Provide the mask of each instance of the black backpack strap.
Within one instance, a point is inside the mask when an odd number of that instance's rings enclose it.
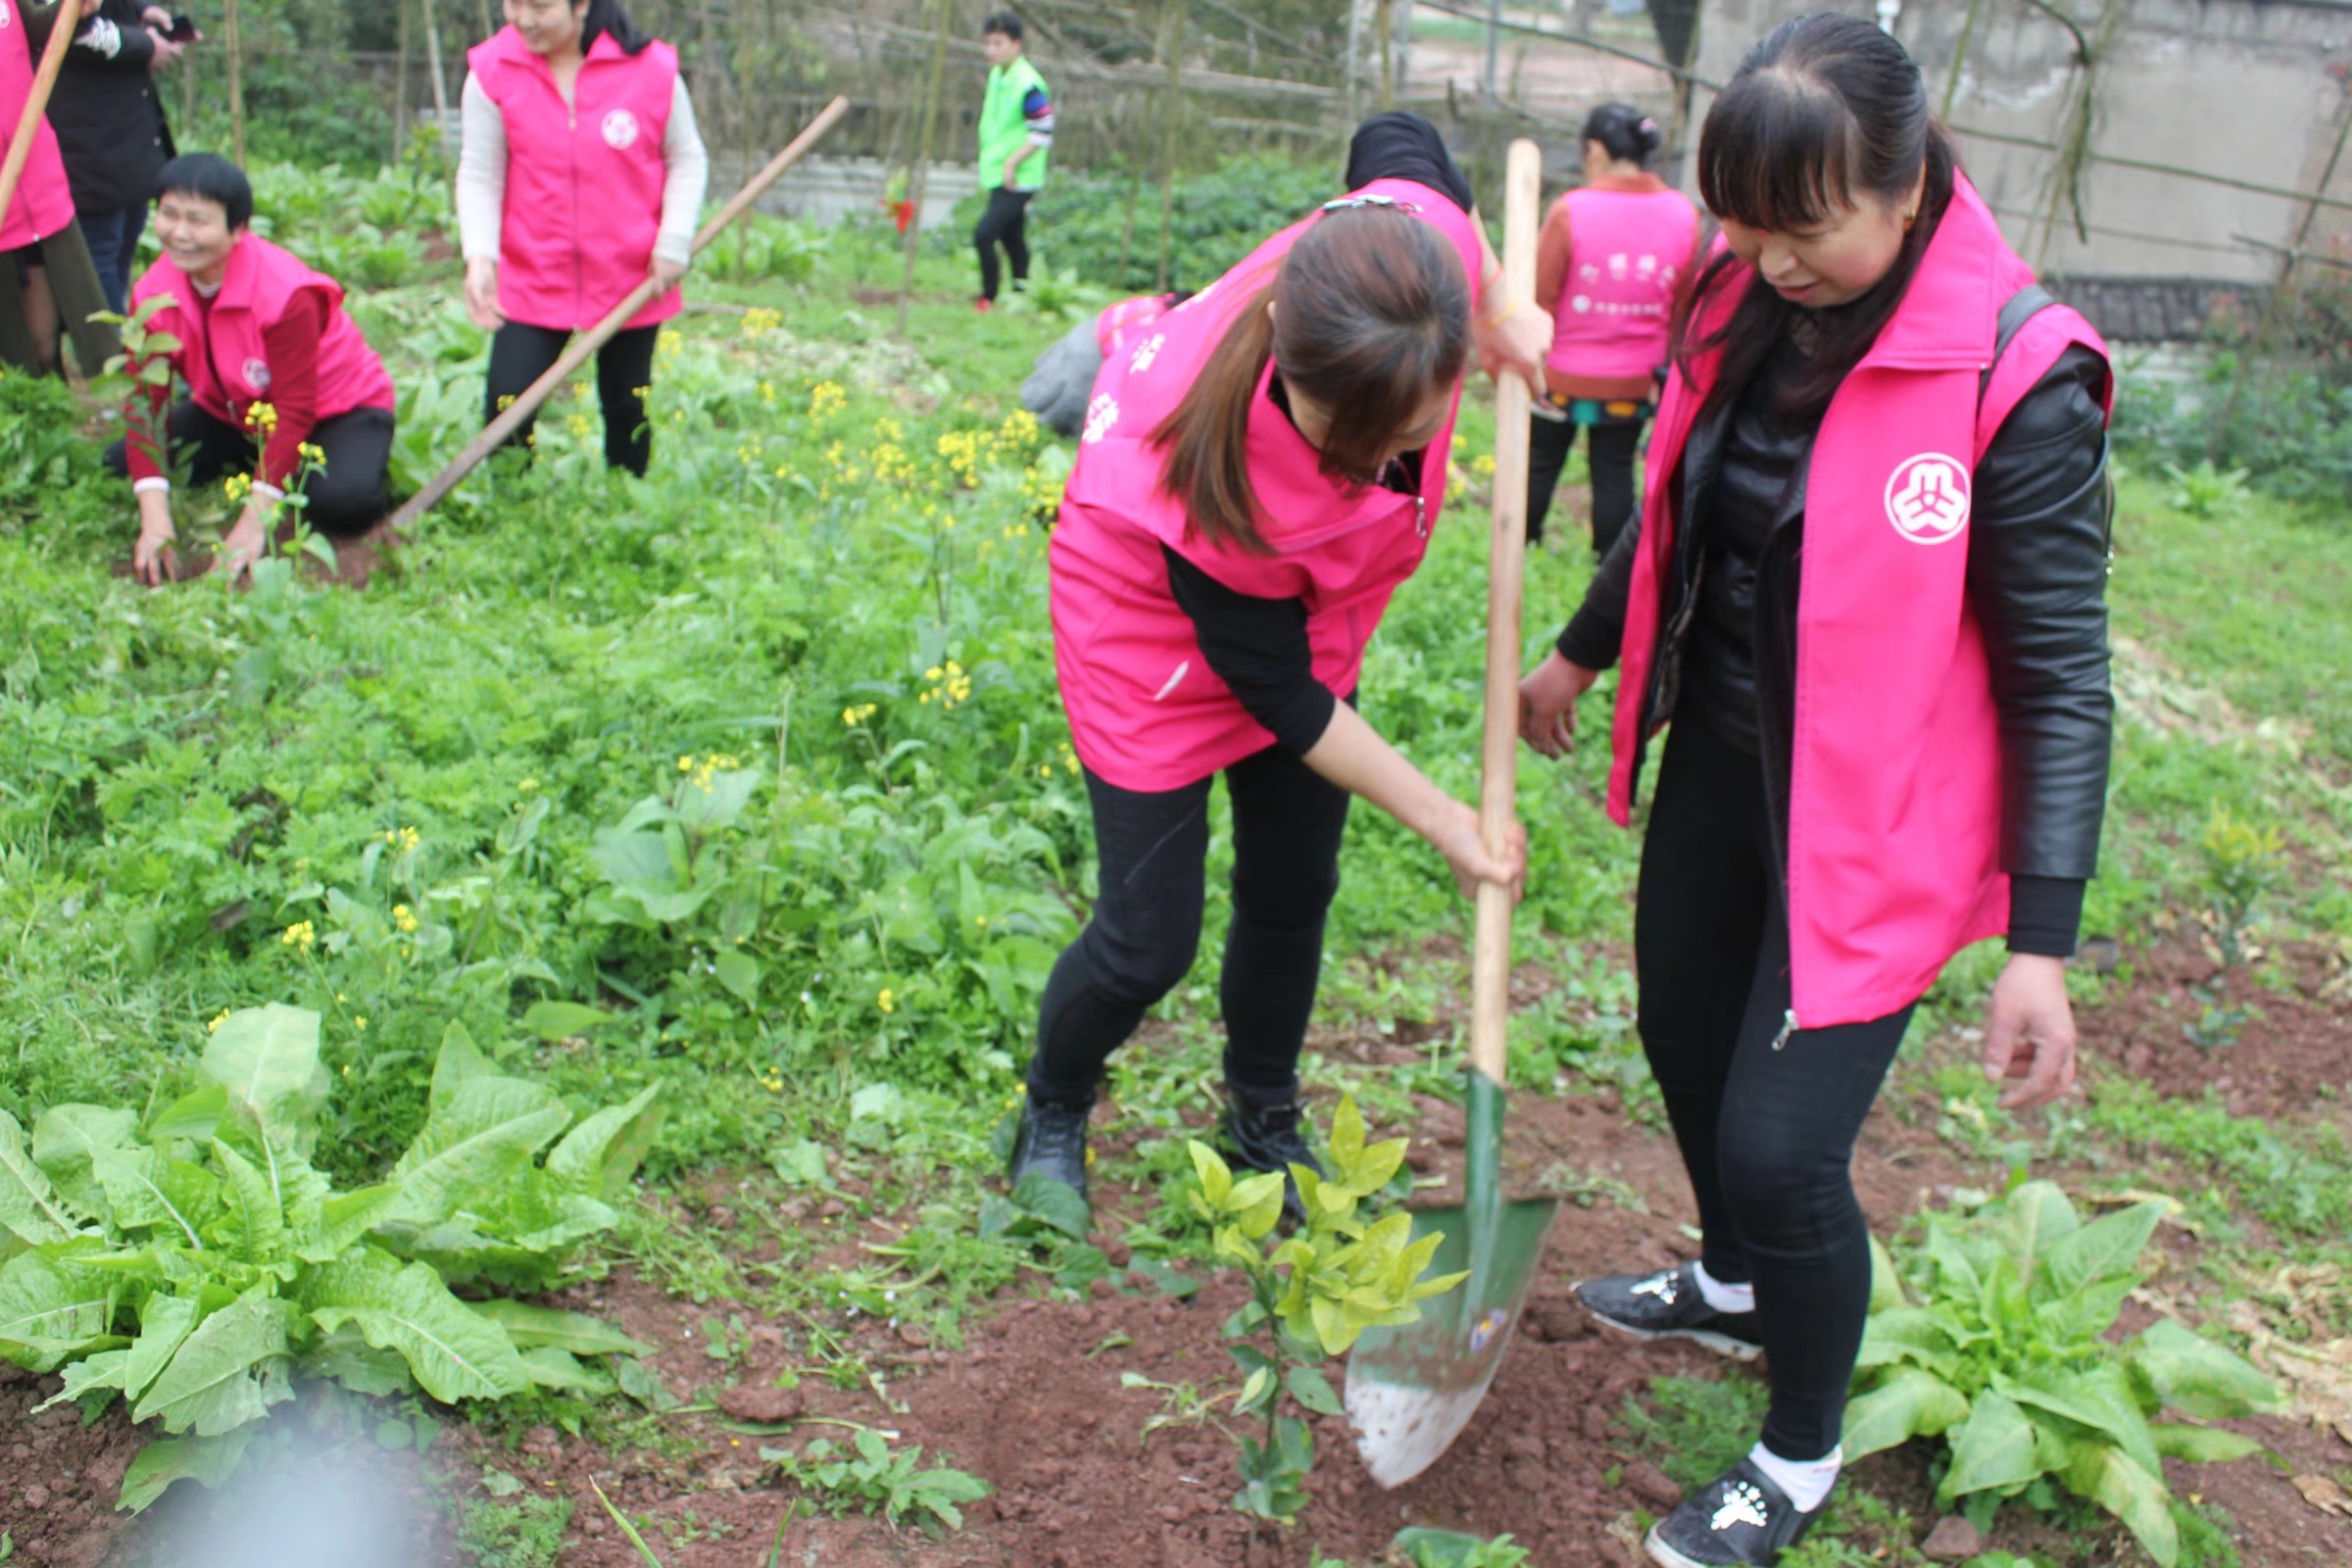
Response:
[[[2003,306],[1996,319],[1996,340],[1991,359],[1981,374],[1979,394],[1980,402],[1987,389],[1992,370],[2015,337],[2031,318],[2060,302],[2038,283],[2030,283],[2013,295]]]

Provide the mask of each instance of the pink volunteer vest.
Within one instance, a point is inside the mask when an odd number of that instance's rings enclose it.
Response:
[[[75,216],[53,128],[45,117],[36,122],[32,147],[16,191],[0,220],[0,250],[11,250],[55,234],[74,221]],[[18,0],[0,0],[0,152],[4,152],[29,95],[34,75],[34,61]],[[73,25],[61,17],[58,25]]]
[[[1554,312],[1555,337],[1545,365],[1563,374],[1598,378],[1648,374],[1666,362],[1675,287],[1697,242],[1697,213],[1689,199],[1675,190],[1628,191],[1589,187],[1565,193],[1560,199],[1570,215],[1570,261]]]
[[[1160,319],[1171,309],[1164,294],[1147,294],[1119,301],[1101,312],[1096,321],[1096,333],[1099,349],[1105,358],[1115,354],[1129,340]]]
[[[593,325],[646,277],[658,236],[665,175],[663,141],[678,73],[677,54],[659,40],[631,58],[606,33],[591,46],[575,79],[573,104],[565,104],[550,70],[511,24],[468,52],[468,67],[501,113],[509,145],[501,238],[499,301],[508,318],[536,326],[572,329]],[[666,320],[681,309],[681,292],[673,286],[629,320],[631,328]]]
[[[1445,492],[1453,417],[1424,451],[1420,495],[1339,486],[1320,473],[1320,459],[1270,398],[1271,368],[1260,378],[1250,410],[1248,452],[1270,557],[1216,549],[1188,534],[1187,514],[1159,488],[1164,457],[1147,438],[1177,406],[1232,322],[1255,302],[1311,218],[1277,234],[1216,282],[1129,341],[1100,371],[1051,549],[1052,602],[1060,688],[1078,755],[1094,772],[1123,789],[1160,792],[1190,784],[1274,743],[1206,665],[1190,620],[1171,598],[1161,547],[1173,548],[1233,590],[1261,597],[1304,599],[1314,677],[1337,694],[1354,689],[1366,647],[1396,588],[1417,568]],[[1410,182],[1383,179],[1364,189],[1415,205],[1457,250],[1474,293],[1480,273],[1480,238],[1464,214],[1441,194]]]
[[[1880,1018],[1917,1000],[1960,947],[2002,933],[2008,920],[2009,881],[2000,868],[2002,750],[1984,639],[1965,591],[1971,473],[2007,415],[2073,343],[2106,353],[2099,336],[2074,311],[2054,306],[2034,317],[2009,344],[1980,401],[1980,377],[1993,355],[1998,311],[2034,274],[2006,244],[1977,192],[1963,178],[1898,312],[1832,400],[1808,464],[1796,643],[1795,704],[1788,839],[1792,1007],[1804,1028]],[[1695,385],[1675,374],[1661,403],[1625,628],[1608,807],[1619,824],[1630,821],[1642,708],[1657,645],[1683,451],[1717,366],[1701,361]],[[1726,319],[1749,280],[1744,271],[1705,304],[1697,331]]]
[[[230,253],[220,291],[207,314],[194,308],[195,294],[186,273],[167,258],[161,258],[134,283],[134,303],[169,294],[174,301],[151,318],[150,329],[172,333],[182,344],[172,360],[198,407],[241,429],[253,403],[269,401],[270,377],[263,336],[283,318],[299,291],[317,289],[328,305],[318,355],[317,418],[322,421],[362,407],[395,408],[395,389],[381,362],[342,308],[343,293],[338,284],[273,243],[248,232],[241,234]]]

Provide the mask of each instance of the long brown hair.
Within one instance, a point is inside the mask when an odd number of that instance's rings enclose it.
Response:
[[[1325,475],[1355,486],[1375,483],[1391,443],[1410,425],[1431,392],[1462,375],[1470,334],[1469,287],[1459,258],[1431,225],[1392,207],[1368,206],[1328,211],[1315,220],[1283,259],[1272,282],[1250,296],[1176,408],[1149,437],[1168,455],[1159,487],[1187,508],[1190,528],[1213,545],[1271,555],[1258,527],[1260,506],[1248,467],[1249,420],[1257,384],[1270,360],[1288,388],[1335,412],[1318,465]]]
[[[1715,217],[1766,230],[1804,227],[1832,218],[1863,194],[1898,201],[1926,172],[1922,205],[1887,274],[1858,299],[1829,312],[1815,312],[1788,302],[1770,287],[1750,286],[1725,325],[1700,337],[1690,329],[1703,305],[1743,265],[1727,249],[1710,261],[1690,289],[1676,333],[1678,366],[1689,379],[1693,359],[1721,350],[1723,358],[1701,415],[1736,397],[1796,319],[1810,318],[1817,334],[1804,370],[1790,384],[1781,414],[1791,418],[1816,416],[1882,332],[1903,298],[1954,191],[1958,169],[1952,142],[1932,118],[1922,74],[1898,42],[1861,18],[1823,13],[1785,22],[1751,50],[1710,109],[1702,132],[1696,172],[1702,198]]]

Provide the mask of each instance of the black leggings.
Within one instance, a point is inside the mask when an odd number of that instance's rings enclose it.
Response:
[[[1002,243],[1016,289],[1026,282],[1031,259],[1025,238],[1025,210],[1034,193],[1001,186],[989,191],[985,210],[974,228],[972,238],[979,255],[983,297],[993,301],[1000,292],[1000,270],[995,246]]]
[[[1703,1261],[1710,1275],[1728,1284],[1753,1282],[1770,1375],[1771,1400],[1763,1436],[1772,1452],[1796,1461],[1824,1457],[1838,1445],[1845,1397],[1869,1306],[1868,1226],[1851,1186],[1850,1163],[1856,1139],[1901,1042],[1913,1006],[1866,1023],[1796,1031],[1775,1050],[1790,1000],[1788,935],[1760,762],[1692,720],[1670,731],[1642,855],[1636,926],[1641,1035],[1688,1169],[1703,1227]]]
[[[1594,557],[1605,556],[1618,534],[1635,514],[1637,500],[1634,473],[1644,419],[1591,424],[1588,451],[1592,500],[1592,528]],[[1541,542],[1545,517],[1559,475],[1575,443],[1579,426],[1570,419],[1531,416],[1530,456],[1527,507],[1529,542]]]
[[[390,410],[364,407],[316,423],[309,438],[323,454],[323,465],[304,481],[304,520],[319,533],[347,537],[363,533],[382,519],[391,508],[387,474],[396,422]],[[186,463],[186,479],[193,485],[209,484],[230,472],[250,472],[259,458],[259,448],[250,435],[184,399],[170,409],[166,438],[172,465]],[[123,441],[118,439],[105,450],[101,461],[116,475],[128,474]]]
[[[1101,888],[1088,923],[1055,964],[1043,998],[1037,1051],[1027,1071],[1030,1094],[1040,1101],[1067,1104],[1091,1102],[1108,1057],[1191,968],[1200,935],[1211,777],[1167,792],[1133,792],[1111,785],[1087,771],[1096,833]],[[1225,769],[1233,819],[1232,917],[1223,959],[1220,1000],[1228,1040],[1223,1068],[1229,1089],[1255,1106],[1289,1104],[1298,1093],[1297,1065],[1318,983],[1325,916],[1339,884],[1338,857],[1351,796],[1280,748],[1268,748]]]
[[[659,323],[620,330],[599,350],[596,358],[598,391],[604,418],[605,450],[608,465],[644,476],[650,462],[652,436],[645,405],[660,327]],[[484,417],[486,424],[559,361],[571,336],[570,330],[509,321],[498,328],[493,340],[487,377]],[[527,442],[536,419],[526,421],[515,431],[513,442]]]

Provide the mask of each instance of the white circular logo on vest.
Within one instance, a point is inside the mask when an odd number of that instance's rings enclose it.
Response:
[[[270,387],[271,378],[268,365],[259,358],[249,358],[243,363],[242,369],[245,380],[259,392],[266,393]]]
[[[1580,315],[1591,312],[1592,302],[1589,296],[1582,294],[1578,294],[1572,297],[1570,304],[1572,312]]]
[[[601,133],[607,144],[616,150],[629,148],[638,139],[639,122],[631,111],[617,108],[606,114],[601,123]]]
[[[1967,466],[1954,458],[1927,452],[1900,463],[1891,473],[1886,488],[1886,514],[1901,537],[1926,546],[1943,543],[1961,535],[1970,514],[1970,480]]]

